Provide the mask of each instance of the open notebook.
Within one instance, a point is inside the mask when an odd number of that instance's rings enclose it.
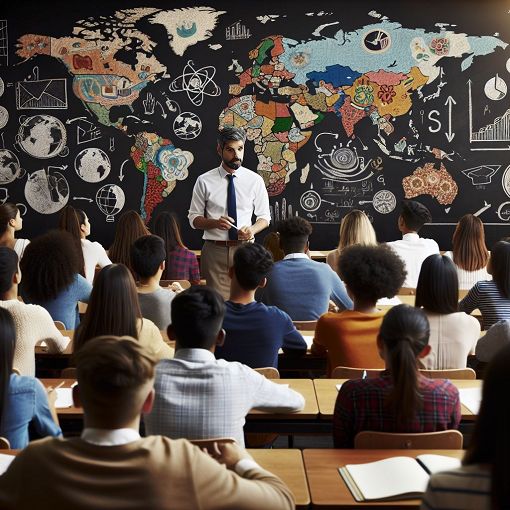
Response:
[[[338,469],[341,475],[356,501],[368,501],[409,499],[420,497],[426,490],[430,474],[460,467],[461,461],[453,457],[431,454],[425,454],[415,457],[394,457],[374,462],[362,464],[350,464]]]
[[[0,453],[0,475],[4,473],[8,468],[11,462],[14,460],[15,456],[13,455],[4,454]]]

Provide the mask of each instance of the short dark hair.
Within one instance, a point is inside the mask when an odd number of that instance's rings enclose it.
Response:
[[[354,245],[344,249],[339,257],[338,268],[339,275],[356,298],[369,300],[375,304],[378,299],[385,297],[391,298],[396,295],[405,280],[406,272],[404,263],[392,249],[385,245]]]
[[[401,216],[407,228],[413,231],[419,231],[424,224],[430,222],[432,218],[431,214],[427,207],[417,201],[409,200],[404,200],[402,203]]]
[[[178,346],[185,348],[199,348],[210,349],[215,343],[223,322],[225,311],[225,304],[220,294],[212,288],[205,286],[193,286],[176,296],[172,302],[171,313],[171,327],[175,334]]]
[[[154,235],[146,235],[137,239],[133,244],[131,248],[131,262],[133,270],[137,273],[140,278],[148,278],[154,276],[157,272],[160,265],[166,258],[165,243],[161,237]]]
[[[427,257],[422,264],[417,284],[415,304],[416,307],[423,307],[425,311],[441,314],[448,314],[458,312],[458,277],[456,268],[454,263],[449,257],[438,254],[434,254]]]
[[[236,278],[240,286],[245,290],[252,290],[256,289],[263,279],[267,276],[273,265],[273,259],[271,253],[260,244],[252,243],[246,243],[237,249],[234,255],[233,261],[233,265]]]
[[[280,236],[280,246],[286,254],[304,251],[303,250],[313,230],[311,224],[304,218],[297,216],[293,216],[285,220],[280,221],[277,226],[277,230]]]
[[[510,242],[504,241],[499,241],[492,247],[489,263],[490,272],[499,290],[506,298],[510,298]]]
[[[219,131],[217,142],[222,149],[228,141],[241,141],[244,143],[246,139],[246,133],[244,129],[232,126],[227,126]]]
[[[18,256],[14,250],[3,245],[0,249],[0,295],[4,294],[12,287],[13,283],[13,278],[16,273],[18,269]]]

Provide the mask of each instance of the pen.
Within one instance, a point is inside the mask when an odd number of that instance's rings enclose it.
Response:
[[[235,225],[230,222],[231,221],[226,220],[226,221],[228,224],[229,225],[237,230],[239,230],[239,228]]]
[[[65,381],[63,381],[57,385],[54,389],[55,390],[62,387],[65,383]]]

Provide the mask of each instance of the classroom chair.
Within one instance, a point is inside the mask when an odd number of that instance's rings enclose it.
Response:
[[[416,289],[414,288],[405,287],[401,287],[397,293],[397,295],[402,296],[416,295]]]
[[[10,449],[10,444],[7,438],[1,437],[0,438],[0,450]]]
[[[312,320],[308,321],[293,321],[293,323],[297,330],[302,331],[315,331],[317,323],[317,320]]]
[[[163,287],[170,287],[172,283],[179,283],[183,289],[187,289],[191,287],[191,285],[190,281],[186,280],[160,280],[160,286]]]
[[[272,367],[262,367],[264,368],[259,368],[253,369],[257,372],[269,379],[279,379],[280,377],[279,371],[276,368]]]
[[[443,431],[426,433],[392,433],[372,431],[363,431],[358,433],[354,439],[354,448],[357,449],[462,449],[463,445],[463,435],[457,430],[447,430]]]
[[[370,378],[374,378],[378,377],[383,369],[371,369],[357,368],[338,366],[333,369],[331,377],[333,379],[353,379]]]
[[[65,331],[66,329],[66,327],[64,323],[60,321],[54,321],[55,326],[56,326],[59,331]]]
[[[202,450],[207,450],[209,454],[219,453],[215,445],[219,444],[232,443],[236,443],[235,439],[230,437],[220,437],[222,438],[198,439],[190,440],[191,443],[197,446]]]
[[[17,375],[21,375],[20,370],[15,367],[12,368],[12,373]]]
[[[473,369],[469,368],[463,368],[459,369],[432,370],[420,369],[420,373],[425,376],[432,379],[455,379],[472,380],[476,379],[476,373]]]
[[[63,369],[62,369],[60,377],[64,379],[76,379],[76,368],[74,367],[67,367]]]

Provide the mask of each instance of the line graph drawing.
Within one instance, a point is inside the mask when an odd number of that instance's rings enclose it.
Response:
[[[16,106],[17,110],[32,109],[68,109],[67,88],[67,78],[39,79],[39,71],[36,66],[33,70],[34,79],[16,82]]]
[[[206,66],[196,69],[192,60],[189,60],[184,67],[182,74],[174,79],[169,86],[169,91],[174,92],[186,92],[189,99],[195,106],[201,106],[205,96],[212,97],[218,97],[221,93],[221,89],[213,80],[217,69],[213,66]]]

